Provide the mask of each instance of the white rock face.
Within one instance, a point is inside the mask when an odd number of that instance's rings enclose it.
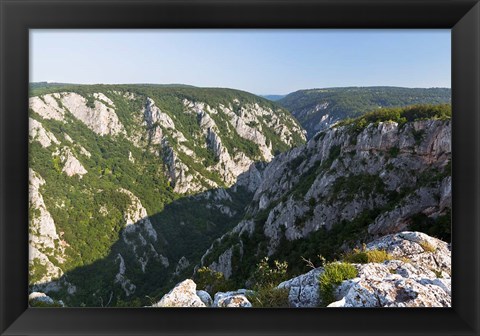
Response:
[[[171,117],[167,114],[161,111],[156,105],[153,99],[147,97],[147,100],[143,111],[145,123],[149,132],[150,142],[157,145],[161,144],[163,137],[163,132],[168,132],[179,142],[185,142],[186,140],[185,136],[181,132],[176,129],[175,124]]]
[[[29,269],[31,272],[37,263],[41,265],[45,268],[45,272],[40,275],[40,279],[33,285],[40,286],[34,288],[40,288],[47,291],[54,291],[59,289],[56,285],[50,286],[46,290],[43,285],[52,283],[63,275],[63,271],[59,267],[54,265],[49,259],[46,253],[43,253],[37,249],[30,241],[29,248]],[[38,272],[34,274],[38,277]]]
[[[210,269],[219,272],[223,273],[224,276],[227,281],[231,276],[232,274],[232,267],[231,262],[233,251],[233,247],[231,247],[225,251],[218,259],[218,262],[214,262],[208,266]]]
[[[115,105],[111,99],[106,96],[102,93],[94,93],[93,95],[95,99],[107,104],[113,107],[115,107]]]
[[[124,260],[121,254],[117,254],[116,260],[119,264],[119,270],[115,277],[114,282],[120,285],[124,291],[127,297],[131,295],[135,292],[136,288],[136,286],[125,276],[126,268]]]
[[[82,96],[76,93],[61,93],[61,102],[73,115],[73,116],[81,121],[94,132],[100,135],[110,135],[114,136],[120,134],[125,134],[125,130],[119,119],[115,112],[114,108],[109,107],[99,100],[94,100],[94,107],[92,108],[87,106],[87,100]],[[100,98],[100,93],[96,95]],[[110,104],[114,107],[113,102]]]
[[[157,240],[157,234],[152,225],[150,221],[146,210],[141,203],[138,197],[128,190],[121,188],[119,191],[129,196],[131,200],[131,202],[124,214],[124,218],[126,223],[126,231],[132,230],[134,225],[142,227],[142,228],[149,237],[155,241]]]
[[[29,195],[30,207],[35,209],[36,212],[31,219],[30,226],[30,243],[34,246],[40,249],[55,249],[55,242],[58,242],[60,239],[57,233],[54,221],[47,209],[40,191],[41,186],[45,184],[45,180],[37,173],[31,169],[29,169]]]
[[[202,300],[197,294],[196,289],[196,284],[190,278],[179,283],[157,303],[151,307],[206,307],[206,304]]]
[[[31,109],[45,119],[52,119],[62,121],[64,120],[64,116],[66,112],[64,108],[60,107],[56,99],[60,99],[60,94],[55,93],[53,94],[48,94],[41,97],[31,97],[29,100],[29,108]]]
[[[179,159],[175,150],[171,147],[166,139],[162,140],[163,161],[166,166],[169,179],[171,183],[174,187],[174,191],[181,194],[191,194],[200,192],[209,189],[217,188],[218,186],[216,183],[201,175],[192,168],[188,166]],[[201,182],[202,181],[209,186],[207,188]]]
[[[62,171],[68,176],[73,176],[78,175],[80,178],[88,172],[81,163],[74,155],[69,147],[64,147],[52,153],[52,156],[58,156],[64,166],[63,165]]]
[[[293,119],[289,119],[289,127],[285,126],[285,122],[282,118],[288,118],[277,111],[262,107],[257,104],[243,104],[235,98],[229,106],[220,105],[218,108],[214,108],[203,102],[184,100],[183,103],[186,109],[186,113],[196,114],[205,142],[204,146],[213,152],[216,162],[207,169],[218,174],[228,187],[234,185],[240,177],[249,171],[255,160],[261,160],[270,161],[273,156],[272,144],[265,137],[263,127],[267,126],[274,133],[287,145],[293,145],[293,136],[295,132],[300,138],[304,137],[300,128]],[[226,114],[228,123],[227,128],[230,133],[235,132],[241,137],[254,143],[260,149],[261,157],[253,159],[240,150],[234,149],[227,149],[222,138],[226,135],[221,133],[214,117],[221,114],[224,119]],[[241,182],[251,190],[260,182],[253,180],[254,174],[248,178],[243,178]]]
[[[224,292],[219,292],[214,295],[214,301],[212,307],[225,308],[248,308],[253,307],[249,301],[246,296],[248,293],[252,293],[254,292],[244,289],[240,289],[236,291]]]
[[[190,263],[186,257],[184,256],[182,256],[179,260],[176,266],[175,271],[173,274],[175,275],[179,275],[182,271],[189,267]]]
[[[152,258],[158,260],[167,268],[169,264],[168,259],[157,252],[152,243],[158,241],[157,233],[153,227],[146,210],[141,203],[137,196],[125,189],[121,188],[119,191],[129,196],[131,202],[124,213],[125,227],[121,233],[123,241],[130,247],[143,272],[145,272],[147,264]]]
[[[41,147],[47,148],[53,144],[58,144],[60,143],[53,134],[45,129],[42,124],[34,119],[29,118],[29,134],[31,141],[37,141],[43,146]]]
[[[290,307],[318,307],[320,303],[319,294],[319,287],[318,278],[323,272],[323,268],[317,268],[313,269],[307,273],[283,282],[278,285],[277,288],[286,288],[290,289],[288,298]]]
[[[60,264],[64,262],[64,249],[68,244],[60,238],[57,233],[54,221],[44,202],[40,189],[45,184],[45,180],[37,173],[29,168],[29,204],[30,208],[35,210],[31,214],[29,225],[29,266],[30,272],[36,271],[35,276],[40,277],[35,284],[37,288],[46,291],[54,291],[60,289],[60,285],[54,282],[63,275],[62,268],[52,263],[49,257],[55,258]],[[40,265],[46,271],[41,274],[35,268]],[[71,290],[74,291],[73,286]],[[65,283],[69,286],[72,285]]]

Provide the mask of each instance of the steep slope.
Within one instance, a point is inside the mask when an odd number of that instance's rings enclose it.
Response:
[[[131,85],[38,85],[32,88],[29,104],[30,126],[30,285],[38,290],[74,293],[69,304],[101,305],[141,297],[151,292],[146,283],[159,288],[177,273],[191,269],[214,238],[223,234],[244,216],[244,204],[248,203],[261,177],[263,164],[254,162],[271,160],[274,155],[304,142],[305,137],[301,128],[288,112],[266,100],[244,92],[225,89],[207,89],[179,86]],[[192,251],[192,243],[197,244],[198,250]]]
[[[279,155],[265,168],[263,181],[256,191],[245,218],[231,231],[215,241],[202,258],[201,264],[221,273],[240,288],[248,284],[256,264],[265,256],[288,262],[290,275],[306,272],[306,266],[301,262],[302,258],[315,259],[320,254],[330,260],[337,258],[346,250],[377,237],[407,229],[419,230],[430,233],[446,241],[450,240],[451,179],[450,169],[451,151],[451,123],[449,119],[450,111],[448,106],[428,106],[422,108],[392,109],[370,114],[341,126],[320,132],[305,145]]]
[[[307,132],[307,136],[309,139],[319,131],[327,128],[336,122],[348,118],[354,118],[364,113],[369,112],[382,107],[398,107],[416,104],[434,104],[449,103],[451,100],[451,90],[444,88],[434,88],[428,89],[412,88],[390,87],[348,87],[346,88],[336,88],[314,89],[296,91],[277,101],[281,105],[291,111]]]

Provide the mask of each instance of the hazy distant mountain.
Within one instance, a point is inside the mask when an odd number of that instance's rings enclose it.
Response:
[[[261,95],[261,97],[265,98],[272,101],[277,101],[285,97],[287,95]]]
[[[327,128],[336,122],[343,119],[357,117],[362,114],[383,107],[397,107],[418,104],[438,104],[451,102],[451,89],[445,88],[432,88],[428,89],[422,88],[380,87],[347,87],[343,88],[333,88],[301,90],[289,94],[276,102],[290,110],[307,132],[307,138],[311,138],[316,132]]]

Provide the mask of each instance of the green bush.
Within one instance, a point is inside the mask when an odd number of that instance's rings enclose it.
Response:
[[[335,262],[327,264],[324,268],[324,273],[321,274],[319,278],[319,290],[322,306],[326,306],[331,303],[335,301],[334,292],[335,289],[342,281],[354,278],[358,275],[358,271],[352,264],[343,262]]]
[[[445,104],[433,105],[429,104],[419,104],[417,105],[413,105],[401,108],[396,107],[392,108],[383,108],[367,113],[362,116],[355,119],[346,119],[339,122],[336,126],[348,126],[354,134],[358,134],[369,124],[389,121],[393,121],[402,124],[413,121],[420,120],[435,119],[446,120],[451,118],[451,104]],[[415,141],[421,141],[421,134],[415,136]]]
[[[349,253],[344,256],[343,260],[347,262],[363,264],[368,263],[381,263],[388,260],[392,260],[394,258],[384,250],[363,250],[355,249]]]
[[[253,275],[254,284],[253,286],[254,292],[246,296],[254,307],[265,308],[285,308],[289,306],[288,299],[289,289],[280,289],[276,288],[277,285],[288,278],[287,274],[288,262],[280,262],[276,259],[273,263],[273,266],[270,265],[268,257],[264,257],[257,265]]]
[[[269,263],[269,258],[265,256],[257,265],[257,267],[253,275],[255,285],[254,286],[255,289],[262,288],[271,288],[277,286],[281,282],[287,280],[287,276],[288,262],[280,262],[276,259],[273,263],[273,268]]]
[[[197,285],[197,289],[202,289],[206,291],[213,296],[216,292],[224,292],[229,290],[229,286],[228,282],[225,278],[223,273],[219,272],[213,270],[208,267],[202,267],[198,269],[194,277]]]
[[[251,302],[253,307],[258,308],[288,308],[289,304],[288,300],[289,290],[288,288],[260,288],[253,293],[247,295],[247,299]]]
[[[64,307],[59,301],[53,300],[53,302],[51,303],[46,302],[38,300],[33,300],[29,301],[29,307],[40,308],[45,308],[43,307],[52,308],[57,308]]]

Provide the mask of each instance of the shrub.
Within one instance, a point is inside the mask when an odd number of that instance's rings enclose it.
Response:
[[[354,278],[358,275],[358,271],[352,264],[343,262],[336,262],[327,264],[324,268],[324,273],[321,274],[319,278],[319,292],[321,300],[322,305],[325,306],[335,301],[334,292],[335,289],[342,281]]]
[[[54,301],[50,303],[48,302],[37,300],[30,300],[29,302],[29,306],[31,307],[38,308],[42,308],[46,307],[49,308],[53,308],[64,307],[59,301],[53,300]]]
[[[396,158],[400,152],[400,151],[399,147],[392,147],[389,149],[389,153],[391,157]]]
[[[254,288],[272,288],[276,286],[281,282],[287,280],[287,274],[288,262],[280,262],[277,260],[274,261],[273,267],[270,266],[268,257],[264,257],[258,264],[253,276],[255,285],[254,284]]]
[[[209,294],[213,295],[218,292],[223,292],[227,291],[229,286],[228,282],[225,278],[223,273],[219,272],[213,270],[208,267],[202,267],[197,270],[194,278],[198,289],[206,290]]]
[[[289,306],[288,299],[289,289],[280,289],[276,287],[279,283],[287,279],[287,270],[288,266],[287,262],[280,262],[276,259],[273,263],[273,268],[269,263],[269,258],[265,256],[258,264],[253,276],[254,282],[253,288],[254,292],[246,296],[254,307],[269,308],[285,308]]]
[[[433,271],[437,278],[443,278],[442,272],[441,270],[437,270],[433,269],[432,271]]]
[[[363,264],[368,263],[381,263],[385,261],[393,259],[393,257],[384,250],[363,250],[355,249],[343,257],[344,261]]]
[[[289,290],[288,288],[277,288],[259,288],[253,293],[247,295],[248,300],[251,302],[253,307],[258,308],[288,308],[289,304],[288,300]]]

